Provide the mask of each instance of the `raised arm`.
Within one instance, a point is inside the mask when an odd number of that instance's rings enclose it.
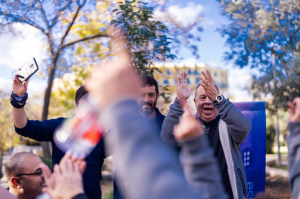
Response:
[[[177,97],[172,105],[170,105],[170,108],[169,112],[165,118],[162,126],[161,133],[161,139],[166,143],[171,146],[178,147],[180,146],[178,142],[176,140],[173,134],[173,129],[175,125],[179,123],[179,118],[183,115],[184,111],[181,107],[181,102],[185,104],[190,95],[192,91],[192,87],[188,88],[187,85],[187,74],[183,71],[182,70],[177,78]]]
[[[27,117],[24,106],[23,107],[24,101],[26,102],[25,98],[27,97],[27,91],[29,80],[26,81],[21,84],[16,74],[13,80],[13,90],[11,98],[11,102],[13,105],[13,117],[15,125],[18,128],[24,128],[26,125],[27,121]]]
[[[244,142],[252,128],[252,124],[250,120],[244,115],[243,115],[239,109],[234,106],[232,102],[231,103],[228,99],[224,99],[223,101],[219,103],[213,102],[214,105],[217,109],[220,115],[222,120],[226,123],[230,133],[232,137],[235,142],[240,144]]]
[[[11,95],[11,99],[10,100],[13,107],[13,117],[15,125],[15,131],[19,134],[26,137],[39,141],[50,141],[53,139],[53,135],[54,131],[58,125],[62,122],[63,118],[56,119],[43,121],[43,122],[35,120],[28,120],[24,106],[28,97],[27,91],[29,80],[26,81],[21,84],[17,76],[14,77],[13,84],[13,91]]]
[[[230,130],[229,132],[235,142],[240,144],[241,143],[245,140],[252,127],[251,121],[245,116],[241,113],[241,111],[234,106],[228,99],[224,99],[224,95],[223,97],[222,95],[223,99],[220,103],[215,100],[219,93],[214,83],[214,80],[208,70],[201,72],[203,76],[199,77],[202,82],[199,83],[204,89],[208,97],[213,103],[214,106],[216,107],[221,118],[227,125]]]

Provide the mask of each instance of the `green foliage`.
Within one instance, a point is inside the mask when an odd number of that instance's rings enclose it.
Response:
[[[113,190],[108,194],[103,196],[103,199],[113,199]]]
[[[286,143],[287,142],[282,141],[284,142],[280,142],[280,146],[284,146],[283,147],[287,146]]]
[[[0,90],[0,151],[9,149],[9,147],[14,147],[18,145],[20,143],[28,145],[39,145],[40,143],[31,139],[24,137],[19,136],[15,131],[14,126],[12,112],[12,107],[9,100],[10,94],[11,93],[4,93]],[[31,100],[27,102],[25,107],[28,118],[33,119],[39,119],[41,111],[40,112],[41,107],[37,102],[36,100],[36,96],[32,95],[30,95]]]
[[[274,164],[276,165],[271,165],[271,167],[272,167],[284,170],[288,171],[288,169],[287,165],[280,165]],[[280,182],[280,179],[279,180]]]
[[[274,152],[272,149],[274,145],[276,136],[276,132],[275,127],[277,123],[275,114],[274,116],[272,112],[272,111],[267,110],[266,113],[266,153],[269,154],[273,154]],[[286,136],[288,132],[287,125],[288,118],[288,114],[284,109],[280,109],[278,110],[279,124],[279,130],[280,132],[283,136],[284,137]]]
[[[40,158],[44,164],[46,164],[52,171],[52,160],[44,157],[40,157]]]
[[[19,138],[14,131],[14,127],[12,117],[12,106],[11,106],[8,98],[4,98],[4,92],[3,94],[0,90],[0,97],[1,95],[0,104],[0,151],[7,150],[10,146],[14,146],[19,142]]]
[[[300,46],[300,2],[296,0],[290,0],[282,1],[278,0],[266,1],[251,0],[247,1],[243,0],[235,1],[221,1],[221,5],[224,15],[230,19],[231,23],[219,29],[222,36],[227,38],[226,44],[230,47],[229,51],[225,53],[225,61],[231,61],[237,66],[242,68],[247,66],[258,69],[259,73],[253,79],[253,88],[257,98],[261,97],[261,93],[266,95],[270,94],[275,98],[272,102],[268,104],[267,108],[274,111],[278,108],[282,107],[286,108],[286,102],[300,95],[299,82],[300,74],[299,70]],[[273,56],[275,56],[275,61],[273,62]]]
[[[275,141],[275,136],[276,134],[275,129],[273,125],[272,123],[272,125],[268,125],[267,127],[266,142],[266,154],[272,154],[274,153],[272,149]]]
[[[56,79],[53,86],[53,90],[51,96],[51,101],[49,115],[50,118],[65,117],[69,117],[73,115],[75,111],[76,106],[75,103],[75,94],[77,90],[80,86],[85,84],[85,78],[90,74],[91,68],[92,67],[74,66],[70,69],[73,73],[68,73],[63,75],[60,79]]]
[[[173,60],[176,56],[172,54],[169,45],[171,43],[171,39],[167,37],[168,28],[161,22],[153,19],[153,8],[148,6],[144,2],[136,0],[126,1],[124,2],[126,3],[118,2],[119,8],[112,11],[117,14],[117,18],[110,23],[122,28],[123,32],[123,36],[127,42],[126,45],[127,50],[131,53],[132,57],[133,67],[135,67],[140,74],[153,76],[153,72],[158,69],[154,67],[151,67],[155,61],[164,61],[169,59]]]

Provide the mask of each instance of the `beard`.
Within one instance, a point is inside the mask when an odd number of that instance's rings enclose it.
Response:
[[[140,102],[140,112],[146,115],[150,115],[154,112],[152,111],[155,111],[156,103],[155,101],[152,105],[150,102]]]

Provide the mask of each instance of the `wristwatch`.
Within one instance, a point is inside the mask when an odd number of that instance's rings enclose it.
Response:
[[[215,102],[220,103],[222,100],[223,102],[223,98],[224,99],[222,95],[218,94],[215,99]]]

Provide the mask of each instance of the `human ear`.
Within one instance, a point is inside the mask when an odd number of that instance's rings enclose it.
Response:
[[[18,188],[22,188],[22,186],[18,177],[12,177],[11,176],[10,181],[12,184],[14,186]]]

